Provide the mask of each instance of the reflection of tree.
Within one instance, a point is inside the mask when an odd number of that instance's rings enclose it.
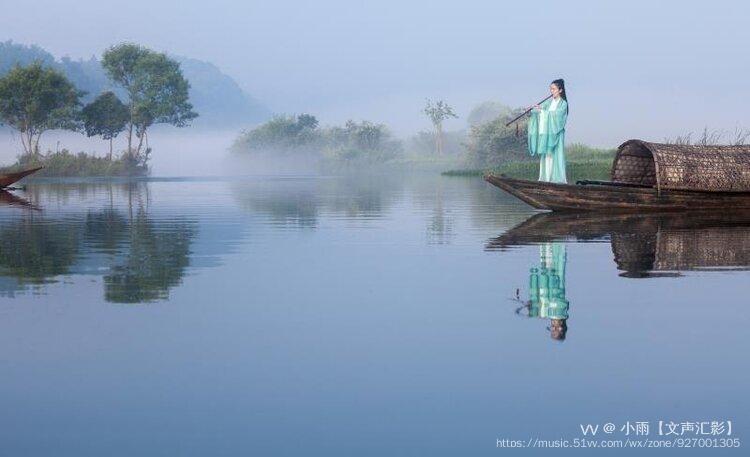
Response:
[[[119,249],[129,229],[127,219],[119,212],[110,208],[99,212],[89,212],[86,217],[85,226],[85,235],[87,245],[96,250],[107,253],[116,253]]]
[[[38,284],[46,282],[51,278],[68,272],[79,254],[81,229],[68,221],[52,221],[26,215],[22,218],[0,228],[0,265],[3,275],[10,276],[17,278],[20,284]]]
[[[174,221],[157,224],[150,220],[144,210],[139,209],[132,220],[127,222],[127,235],[126,246],[119,249],[124,259],[111,266],[109,274],[104,276],[105,290],[105,299],[110,302],[125,303],[138,303],[168,298],[170,288],[179,285],[189,263],[190,246],[196,232],[191,223]],[[111,232],[107,230],[96,232],[102,235],[98,241],[102,247],[111,247],[118,244],[116,229]],[[119,222],[125,219],[104,214],[103,217]]]
[[[326,197],[324,208],[329,211],[352,218],[365,217],[380,217],[389,205],[387,194],[400,187],[400,181],[389,176],[385,176],[365,174],[351,174],[332,180],[327,180],[322,183],[321,190]]]
[[[275,224],[305,228],[316,228],[320,217],[328,215],[341,216],[348,219],[382,218],[395,204],[407,201],[417,208],[418,215],[426,214],[425,223],[426,241],[430,244],[448,244],[457,234],[462,214],[454,209],[465,210],[472,216],[472,224],[478,227],[512,226],[527,217],[532,210],[526,205],[511,197],[507,198],[480,179],[437,177],[430,173],[416,173],[402,174],[392,172],[383,174],[355,173],[332,177],[303,177],[277,178],[269,185],[268,181],[236,182],[232,184],[232,192],[240,205],[252,212],[269,218]]]
[[[270,184],[260,181],[233,183],[232,191],[242,206],[256,212],[263,214],[271,219],[275,224],[295,226],[302,228],[315,228],[317,224],[319,202],[314,179],[290,180],[282,180]]]
[[[439,179],[436,183],[434,179],[422,179],[416,178],[410,184],[414,187],[415,205],[429,215],[427,220],[426,231],[427,243],[436,245],[449,244],[454,236],[455,218],[450,209],[454,207],[456,202],[461,200],[465,194],[461,191],[465,182],[443,178]]]
[[[432,215],[429,220],[427,228],[428,244],[449,244],[451,239],[454,234],[453,229],[453,219],[445,208],[442,189],[439,189],[435,195],[434,205],[432,209]]]
[[[164,220],[151,218],[137,188],[134,195],[128,195],[128,201],[136,204],[120,211],[113,206],[99,211],[90,211],[83,216],[74,214],[59,217],[39,216],[33,213],[25,213],[18,219],[7,221],[0,226],[0,274],[5,280],[0,282],[0,293],[12,294],[17,290],[25,290],[27,284],[39,284],[50,282],[55,276],[70,274],[99,274],[104,270],[104,294],[107,301],[121,303],[135,303],[168,298],[169,290],[179,284],[190,261],[190,246],[197,232],[192,221],[168,219]]]
[[[318,203],[315,196],[302,192],[292,194],[278,195],[269,195],[259,198],[254,199],[253,206],[269,216],[276,222],[283,225],[295,225],[301,228],[313,228],[317,226],[318,210]]]
[[[285,178],[274,179],[272,186],[263,181],[241,182],[232,184],[232,191],[241,206],[270,218],[273,223],[304,228],[317,228],[319,215],[327,212],[345,216],[346,218],[381,217],[390,202],[386,196],[391,195],[402,185],[403,181],[386,175],[352,174],[333,178],[319,177]]]

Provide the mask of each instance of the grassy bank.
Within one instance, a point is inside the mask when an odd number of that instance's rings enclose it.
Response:
[[[604,180],[609,179],[612,161],[615,153],[615,149],[599,149],[580,144],[571,144],[566,151],[567,156],[566,160],[568,180],[572,182],[583,179],[593,179]],[[527,162],[509,162],[494,168],[478,169],[456,169],[443,172],[444,176],[481,176],[488,172],[524,179],[537,179],[539,172],[539,164],[536,160]]]
[[[148,174],[148,169],[144,162],[121,157],[110,160],[105,157],[98,157],[81,152],[74,154],[64,149],[59,152],[48,152],[47,154],[27,155],[20,156],[14,164],[8,167],[0,168],[0,172],[13,172],[39,166],[45,167],[33,176],[35,177],[104,177],[127,176],[143,176]]]

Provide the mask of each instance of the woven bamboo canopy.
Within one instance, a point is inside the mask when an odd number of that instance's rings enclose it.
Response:
[[[612,181],[619,182],[654,186],[658,189],[687,190],[714,192],[750,192],[750,145],[729,146],[707,145],[682,145],[655,143],[635,139],[627,141],[619,146],[613,164],[611,174]]]

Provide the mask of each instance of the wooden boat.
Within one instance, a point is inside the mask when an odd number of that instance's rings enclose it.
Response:
[[[519,245],[536,244],[574,240],[580,242],[598,241],[611,243],[615,263],[622,276],[638,278],[645,277],[674,276],[681,271],[698,270],[750,270],[750,211],[720,212],[715,211],[701,212],[682,212],[631,214],[571,213],[544,213],[535,215],[497,237],[488,241],[485,249],[489,251],[503,251]]]
[[[23,178],[38,171],[44,167],[35,167],[37,168],[28,169],[20,172],[4,174],[0,174],[0,189],[10,186],[18,181]]]
[[[518,179],[490,174],[485,176],[485,180],[536,208],[557,211],[601,211],[620,212],[705,210],[728,209],[750,209],[750,145],[730,146],[715,146],[681,145],[652,143],[639,140],[628,140],[619,147],[613,162],[610,181],[579,181],[575,184],[561,184]]]

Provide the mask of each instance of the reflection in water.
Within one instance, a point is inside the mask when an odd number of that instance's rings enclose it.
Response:
[[[544,213],[536,215],[488,242],[485,249],[492,251],[502,251],[519,245],[540,244],[540,267],[531,269],[529,285],[529,299],[518,311],[526,309],[529,317],[549,318],[552,339],[563,340],[566,336],[569,304],[565,295],[566,242],[610,242],[615,264],[622,277],[632,278],[679,277],[682,271],[699,270],[750,270],[750,213],[697,213],[625,215]]]
[[[35,209],[37,208],[27,200],[12,193],[4,190],[0,190],[0,206],[14,206],[27,207]]]
[[[458,180],[427,174],[396,175],[359,173],[341,176],[263,177],[249,179],[190,183],[66,181],[32,185],[23,195],[27,200],[12,194],[0,193],[0,293],[9,296],[19,292],[48,293],[51,283],[76,284],[75,276],[89,276],[109,302],[136,303],[166,299],[190,269],[215,266],[219,255],[231,251],[249,235],[260,237],[267,233],[284,234],[289,231],[314,232],[325,222],[325,230],[402,227],[422,236],[421,240],[430,245],[450,245],[469,229],[496,227],[499,221],[514,221],[527,211],[519,204],[489,189],[480,181]],[[494,214],[498,204],[508,206],[502,218]],[[471,214],[471,220],[461,219],[464,214]]]
[[[566,298],[565,279],[565,273],[567,257],[566,252],[566,247],[564,243],[555,242],[553,243],[544,243],[539,246],[540,256],[540,266],[531,268],[529,279],[529,299],[522,307],[517,310],[518,314],[525,307],[530,318],[550,319],[550,335],[553,339],[561,341],[566,339],[569,303]]]
[[[748,423],[743,341],[748,322],[742,303],[747,273],[712,274],[710,283],[694,274],[668,281],[622,278],[616,274],[676,266],[742,264],[748,229],[741,221],[733,227],[670,217],[536,217],[490,243],[489,250],[531,242],[535,245],[506,253],[482,251],[488,238],[530,217],[529,208],[478,180],[419,175],[399,181],[328,177],[293,179],[255,177],[221,180],[151,181],[143,185],[38,183],[22,195],[41,209],[0,206],[0,287],[16,299],[0,298],[0,358],[3,369],[0,386],[5,394],[3,449],[7,455],[110,455],[143,448],[167,456],[186,449],[197,455],[295,455],[302,441],[311,455],[359,454],[388,455],[407,429],[414,443],[405,453],[417,455],[474,455],[491,452],[486,440],[500,430],[515,437],[529,432],[526,423],[564,437],[572,428],[570,416],[603,417],[619,423],[681,410],[686,398],[697,417],[727,416]],[[504,291],[520,282],[524,284],[522,318],[495,306]],[[425,448],[436,431],[471,431],[447,449],[442,441]],[[107,303],[164,300],[164,304],[140,306]],[[693,395],[696,386],[712,386],[712,395]],[[154,429],[170,425],[164,439],[154,440]],[[325,423],[318,422],[321,404],[330,406]],[[615,244],[619,269],[613,268],[611,242]],[[367,441],[373,429],[388,439]],[[301,431],[300,439],[289,442],[289,430]],[[114,444],[112,432],[125,430]],[[573,245],[566,240],[598,241]],[[202,420],[217,411],[217,421]]]
[[[380,218],[394,200],[394,194],[404,183],[389,176],[358,174],[329,179],[316,177],[290,178],[277,177],[246,181],[239,181],[231,183],[232,193],[242,207],[252,212],[267,215],[279,225],[294,226],[301,228],[317,228],[321,215],[328,213],[350,218]]]
[[[254,214],[261,214],[271,218],[276,225],[304,229],[316,229],[321,219],[332,216],[336,219],[357,220],[375,220],[383,218],[396,207],[404,204],[405,192],[412,198],[415,209],[429,214],[425,224],[425,236],[428,244],[441,245],[449,244],[455,235],[455,222],[451,207],[465,199],[466,182],[447,179],[435,179],[434,175],[409,174],[408,179],[393,173],[374,174],[356,173],[336,177],[268,178],[249,181],[238,181],[231,184],[232,193],[241,207]],[[468,187],[471,192],[482,191],[481,196],[488,195],[488,205],[496,203],[497,195],[482,185]],[[495,214],[489,211],[482,214]]]
[[[498,237],[488,241],[487,250],[502,250],[515,246],[556,241],[595,241],[610,242],[618,270],[622,271],[621,276],[635,278],[674,276],[682,271],[719,269],[750,270],[750,213],[696,213],[624,215],[568,214],[545,213],[536,215]]]
[[[116,207],[111,202],[109,208],[101,210],[87,210],[83,213],[24,212],[2,220],[0,233],[0,295],[11,296],[20,291],[37,288],[41,285],[57,281],[59,276],[74,274],[93,274],[103,276],[105,301],[119,303],[139,303],[169,298],[169,290],[180,283],[189,263],[190,245],[197,231],[193,222],[174,217],[167,220],[155,220],[149,215],[146,198],[142,198],[145,185],[128,185],[123,188],[128,204],[124,207]]]
[[[431,214],[427,228],[427,239],[429,244],[436,244],[438,245],[449,244],[454,234],[454,222],[449,211],[446,209],[444,191],[441,185],[435,190],[433,204],[431,205]]]
[[[168,298],[170,289],[179,284],[189,263],[190,245],[196,231],[189,222],[175,221],[165,230],[163,226],[157,229],[156,225],[140,207],[135,216],[121,226],[124,241],[119,250],[122,256],[108,265],[111,273],[104,276],[105,290],[105,299],[110,302],[123,303],[136,303],[153,301]],[[102,244],[112,240],[112,235],[103,230],[103,239],[98,241]],[[123,219],[116,215],[112,215],[111,220]]]
[[[43,218],[30,213],[25,215],[19,220],[0,226],[0,272],[4,276],[16,278],[19,286],[30,284],[43,284],[56,276],[68,273],[78,254],[80,242],[80,227],[68,221],[57,221],[51,224]]]

